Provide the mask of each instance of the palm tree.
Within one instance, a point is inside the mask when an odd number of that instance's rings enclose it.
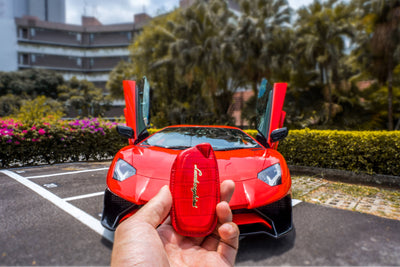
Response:
[[[381,85],[387,82],[388,92],[387,100],[388,102],[388,129],[393,131],[393,73],[395,68],[400,62],[400,0],[354,0],[355,3],[361,12],[361,18],[365,25],[363,42],[359,42],[358,50],[368,51],[361,58],[364,62],[366,69],[377,78]]]
[[[289,25],[290,20],[291,10],[286,0],[239,0],[242,11],[240,18],[238,18],[238,26],[234,31],[233,40],[238,51],[239,76],[243,78],[243,83],[251,82],[254,93],[257,93],[257,86],[263,77],[271,78],[275,66],[280,67],[272,64],[278,61],[273,58],[283,55],[276,49],[276,45],[285,35],[284,28]],[[289,47],[289,44],[284,45]]]
[[[333,84],[339,84],[340,81],[338,76],[339,59],[344,56],[345,44],[345,37],[352,37],[352,30],[349,20],[351,16],[350,10],[347,4],[342,3],[337,0],[333,0],[323,3],[318,0],[314,0],[314,2],[307,7],[299,9],[298,14],[298,18],[296,22],[297,40],[296,46],[298,55],[305,58],[309,65],[318,70],[321,84],[327,89],[327,95],[328,109],[326,123],[330,122],[332,118],[333,106],[332,92],[333,88]]]
[[[114,99],[124,99],[124,94],[122,86],[122,81],[125,80],[132,80],[136,78],[133,72],[133,66],[130,62],[120,61],[109,74],[109,78],[106,84],[106,89],[110,92],[110,96]]]
[[[195,4],[183,11],[183,22],[175,24],[172,33],[174,37],[174,41],[170,45],[170,51],[168,61],[173,63],[178,74],[180,74],[189,86],[195,81],[201,81],[201,94],[209,99],[209,104],[221,121],[227,118],[227,113],[236,85],[233,73],[236,54],[232,43],[228,38],[235,27],[234,22],[233,15],[228,9],[226,2],[222,0],[207,1],[197,1]]]

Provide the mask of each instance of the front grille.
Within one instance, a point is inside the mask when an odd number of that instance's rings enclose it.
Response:
[[[118,207],[119,207],[120,210],[124,210],[128,208],[134,204],[112,193],[107,189],[108,195],[106,192],[106,195],[110,197],[109,202]]]
[[[265,225],[261,223],[252,223],[254,224],[249,224],[241,225],[237,226],[239,227],[240,235],[242,236],[258,234],[265,234],[272,235],[272,231]]]
[[[237,210],[232,210],[232,214],[241,214],[252,213],[252,210],[246,209],[235,209]]]

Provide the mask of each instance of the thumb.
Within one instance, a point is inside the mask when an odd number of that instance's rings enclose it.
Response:
[[[145,222],[151,225],[155,228],[165,219],[170,211],[172,203],[172,198],[168,185],[164,185],[156,195],[137,212],[132,216],[132,220],[140,221]]]

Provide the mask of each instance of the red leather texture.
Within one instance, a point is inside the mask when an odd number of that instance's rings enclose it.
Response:
[[[173,199],[171,214],[172,225],[179,234],[187,236],[205,236],[211,233],[217,225],[216,206],[220,201],[220,188],[218,168],[214,152],[210,144],[204,143],[182,151],[176,158],[171,171],[170,188]]]

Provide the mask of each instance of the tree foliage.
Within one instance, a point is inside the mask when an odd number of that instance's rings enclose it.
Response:
[[[114,69],[110,72],[108,82],[107,80],[106,87],[108,91],[109,91],[110,95],[113,99],[123,99],[124,97],[122,85],[123,80],[133,80],[136,78],[133,71],[133,64],[124,61],[120,61]]]
[[[233,33],[233,38],[238,54],[238,59],[240,66],[238,73],[243,79],[245,84],[250,83],[254,92],[257,93],[257,87],[263,77],[274,78],[281,78],[277,73],[282,71],[282,65],[290,66],[290,56],[289,51],[284,49],[290,47],[291,40],[287,38],[290,34],[289,26],[291,11],[286,0],[257,0],[255,1],[243,0],[239,2],[244,13],[238,19],[238,26]]]
[[[60,119],[64,114],[64,110],[62,104],[51,98],[46,97],[42,95],[43,96],[39,96],[32,100],[25,100],[22,104],[18,111],[15,112],[13,116],[23,123],[31,124],[34,125],[41,122],[45,121],[49,122],[50,121],[54,121]]]
[[[80,117],[97,116],[103,116],[106,109],[109,103],[108,99],[103,95],[102,89],[94,86],[94,84],[86,80],[79,80],[75,77],[72,77],[66,84],[58,86],[59,96],[58,94],[59,99],[63,102],[66,107],[74,109]]]
[[[196,85],[200,85],[197,94],[205,98],[219,123],[229,122],[230,118],[228,113],[229,105],[232,99],[233,93],[238,85],[236,78],[233,74],[235,68],[236,52],[233,43],[227,38],[231,35],[235,28],[233,14],[228,10],[227,3],[221,0],[215,0],[208,3],[200,1],[182,12],[182,16],[185,23],[181,24],[177,23],[173,24],[172,33],[175,38],[169,45],[169,58],[167,58],[167,64],[174,64],[178,75],[182,77],[185,84],[189,87]]]
[[[23,99],[20,97],[10,93],[5,95],[0,96],[0,117],[6,117],[12,114],[17,110],[19,109],[22,103]]]
[[[363,38],[359,38],[359,44],[357,52],[358,58],[364,69],[380,82],[381,86],[387,84],[387,109],[388,121],[387,126],[389,130],[393,130],[394,126],[393,117],[393,90],[394,70],[400,63],[400,0],[354,0],[360,14],[360,20],[365,26],[361,27],[360,34]]]
[[[400,126],[398,93],[392,91],[400,86],[394,71],[400,70],[399,63],[400,50],[399,41],[400,0],[315,0],[310,4],[294,12],[290,9],[286,0],[239,0],[240,12],[230,10],[224,0],[198,1],[188,8],[176,10],[168,14],[156,17],[146,26],[130,47],[131,63],[121,62],[112,72],[107,86],[114,98],[122,98],[121,80],[126,79],[139,79],[146,75],[151,84],[152,106],[152,122],[159,127],[175,123],[231,124],[233,95],[238,88],[252,89],[256,96],[261,78],[265,77],[271,82],[283,81],[289,83],[285,107],[290,128],[381,129]],[[254,113],[256,97],[252,97],[244,107],[242,117],[255,126]],[[367,88],[359,85],[359,81],[366,81],[373,86]],[[386,91],[388,99],[387,110],[382,100]],[[398,123],[389,122],[391,112]],[[389,116],[387,121],[382,116]]]
[[[333,113],[337,112],[332,99],[334,87],[338,88],[340,83],[341,77],[339,77],[339,60],[344,56],[345,44],[345,37],[352,38],[352,33],[350,19],[351,10],[347,4],[341,3],[337,0],[332,0],[325,2],[315,0],[309,6],[299,9],[298,13],[299,17],[296,22],[297,26],[297,37],[296,45],[298,54],[304,57],[304,61],[311,69],[313,65],[319,76],[320,84],[324,94],[324,99],[327,104],[323,105],[325,112],[325,117],[324,121],[327,123],[331,121]]]
[[[16,115],[24,120],[37,120],[39,115],[49,113],[46,107],[51,107],[54,111],[54,116],[58,117],[70,108],[81,116],[102,116],[109,107],[110,102],[109,98],[104,96],[104,92],[101,88],[97,88],[91,83],[85,80],[80,81],[74,77],[69,81],[65,81],[61,74],[53,71],[37,69],[26,70],[11,72],[0,72],[0,116],[4,117],[12,115]],[[39,108],[40,103],[44,105],[43,109]],[[130,68],[122,68],[124,70]]]
[[[28,70],[19,71],[13,72],[0,72],[0,96],[10,94],[21,96],[28,96],[34,99],[36,96],[43,95],[56,99],[58,95],[57,87],[65,82],[61,74],[52,71],[36,69],[30,69]]]
[[[152,104],[152,122],[158,126],[162,126],[173,123],[230,123],[230,117],[227,113],[233,90],[228,84],[230,63],[225,57],[229,55],[228,47],[223,46],[224,36],[221,32],[221,27],[225,27],[231,13],[227,13],[226,3],[222,1],[215,1],[209,5],[200,2],[181,12],[179,11],[154,19],[143,31],[131,48],[133,68],[136,77],[147,76],[151,82],[153,99]]]
[[[156,18],[146,27],[131,47],[133,77],[140,77],[146,75],[151,82],[153,90],[153,122],[158,126],[173,123],[209,123],[232,124],[231,111],[232,97],[237,88],[252,84],[255,89],[259,78],[265,74],[265,70],[258,70],[271,65],[265,61],[269,55],[276,57],[282,55],[273,50],[274,46],[272,39],[279,40],[281,34],[286,36],[278,26],[289,21],[289,10],[286,1],[259,1],[258,6],[267,5],[257,14],[249,11],[246,16],[240,16],[229,10],[226,2],[221,0],[198,1],[189,8],[176,11],[167,15]],[[249,29],[249,24],[252,31],[261,31],[262,35],[253,37]],[[252,1],[241,1],[242,6],[251,5]],[[264,17],[253,23],[254,18],[260,14]],[[250,37],[253,38],[253,45],[248,43]],[[123,73],[118,67],[114,73]],[[262,58],[259,50],[262,50]],[[252,74],[257,71],[257,75]]]

